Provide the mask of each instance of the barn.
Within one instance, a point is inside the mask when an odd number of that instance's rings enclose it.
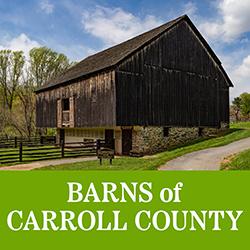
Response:
[[[57,128],[58,137],[68,142],[80,142],[86,140],[104,139],[109,147],[114,147],[116,154],[125,155],[154,153],[187,142],[205,134],[227,127],[229,123],[229,88],[233,86],[220,61],[188,16],[184,15],[161,26],[140,35],[120,44],[88,57],[71,68],[55,79],[36,90],[36,117],[37,127],[44,128]]]

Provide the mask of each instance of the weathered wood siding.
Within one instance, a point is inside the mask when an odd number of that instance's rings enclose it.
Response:
[[[70,105],[74,105],[74,110],[70,114],[70,125],[76,127],[91,127],[110,126],[114,126],[116,122],[115,117],[116,119],[115,104],[116,102],[114,81],[115,73],[111,71],[109,72],[100,74],[78,82],[43,92],[37,94],[37,102],[36,106],[37,110],[36,115],[37,127],[57,127],[57,120],[59,116],[61,120],[61,114],[58,115],[58,100],[66,98],[70,98]]]
[[[57,120],[56,118],[57,122],[57,126],[55,127],[59,128],[62,128],[62,101],[63,100],[59,99],[57,101]]]
[[[74,105],[75,100],[74,95],[69,98],[70,109],[70,113],[69,117],[70,117],[69,121],[70,127],[75,127],[75,103]]]
[[[39,94],[37,94],[36,99],[36,123],[37,127],[46,128],[53,128],[57,127],[57,100],[54,95],[54,91],[49,91],[47,92],[43,92]]]
[[[187,23],[183,21],[131,57],[124,61],[116,70],[116,85],[117,125],[128,125],[175,126],[203,126],[217,127],[221,122],[229,122],[229,88],[218,66],[198,39]]]

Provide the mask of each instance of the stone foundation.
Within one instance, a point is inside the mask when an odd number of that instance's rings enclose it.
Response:
[[[219,135],[217,134],[223,131],[227,131],[225,130],[229,129],[229,124],[227,123],[221,123],[220,128],[203,128],[202,131],[202,136],[206,137],[210,136],[214,136]]]
[[[169,128],[167,136],[164,136],[163,127],[141,127],[133,131],[132,142],[132,148],[131,155],[139,155],[152,154],[163,151],[192,141],[200,137],[199,132],[199,128],[195,127],[187,128],[173,127]],[[207,137],[208,136],[212,136],[217,134],[223,129],[207,128],[203,128],[201,136]],[[229,126],[224,126],[227,127]]]
[[[132,153],[136,153],[140,155],[145,154],[151,154],[169,149],[169,148],[186,143],[197,138],[198,138],[198,128],[169,128],[168,136],[164,137],[163,127],[146,127],[133,131],[132,146]]]
[[[192,141],[200,137],[216,136],[219,132],[228,129],[228,124],[223,123],[220,127],[222,128],[202,128],[201,130],[197,127],[186,128],[180,127],[171,127],[165,130],[165,136],[163,127],[143,127],[137,126],[126,128],[128,129],[132,129],[132,150],[130,151],[132,156],[140,156],[148,154],[153,154],[159,152],[168,150],[174,147],[179,146]],[[65,129],[65,143],[74,142],[81,142],[86,139],[105,139],[105,129],[114,129],[115,149],[115,153],[118,155],[122,155],[123,149],[122,134],[122,130],[125,127],[115,127],[111,128],[93,128],[71,129]],[[57,141],[59,144],[59,129],[57,132]]]

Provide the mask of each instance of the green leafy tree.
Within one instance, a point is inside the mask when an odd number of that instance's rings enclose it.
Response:
[[[26,61],[22,51],[18,51],[4,50],[0,51],[0,134],[5,135],[20,135],[28,137],[34,136],[36,132],[35,121],[35,97],[34,90],[38,87],[49,82],[49,80],[59,75],[72,65],[69,60],[65,55],[57,53],[46,47],[35,48],[30,51],[29,61]]]
[[[232,102],[232,106],[234,113],[236,121],[239,121],[239,116],[241,108],[241,99],[240,97],[236,97]]]
[[[19,51],[3,50],[1,51],[0,52],[0,83],[2,91],[4,108],[6,108],[10,111],[12,110],[14,98],[15,98],[16,92],[23,70],[25,61],[25,56],[24,58],[23,52]]]
[[[42,47],[40,48],[35,48],[31,50],[29,54],[30,56],[30,73],[34,80],[35,86],[39,87],[43,85],[48,83],[48,81],[54,78],[63,72],[71,66],[70,62],[69,64],[69,59],[63,54],[58,53],[46,47]]]
[[[247,116],[248,119],[250,115],[250,93],[244,93],[240,95],[241,102],[239,103],[241,103],[240,106],[240,110],[242,114],[242,115]]]
[[[29,70],[30,79],[28,80],[30,86],[32,82],[32,88],[41,87],[41,86],[49,83],[49,81],[61,74],[66,70],[74,64],[70,63],[68,58],[63,54],[58,53],[46,47],[42,47],[40,48],[35,48],[31,50],[29,54],[30,56],[29,67],[28,72]],[[40,129],[38,134],[46,134],[46,129]],[[29,102],[29,100],[35,100],[35,99],[34,94],[33,97],[26,99],[26,102]],[[30,121],[30,128],[33,127]],[[31,111],[35,114],[35,109]],[[35,101],[34,102],[33,107],[35,107]],[[34,122],[34,116],[32,116],[33,120]],[[23,97],[21,100],[25,100]],[[29,107],[29,103],[27,106]]]
[[[0,84],[0,133],[3,129],[4,125],[4,119],[3,112],[4,114],[3,108],[4,110],[3,99],[3,94],[2,87]]]
[[[35,100],[36,98],[34,92],[35,89],[34,84],[30,75],[29,71],[27,71],[23,76],[22,83],[23,84],[19,86],[17,93],[18,98],[19,98],[21,110],[20,111],[21,117],[17,120],[16,125],[17,129],[18,127],[20,132],[21,130],[25,136],[29,138],[34,134],[36,130],[35,123]]]
[[[1,91],[0,106],[0,114],[1,112],[0,118],[1,122],[0,123],[0,132],[4,131],[8,126],[12,126],[12,118],[14,117],[13,112],[13,105],[15,101],[18,87],[20,83],[20,78],[21,78],[25,62],[25,58],[22,51],[0,50],[0,87]]]

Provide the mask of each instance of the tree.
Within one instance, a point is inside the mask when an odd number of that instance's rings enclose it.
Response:
[[[4,115],[3,117],[4,112],[3,97],[3,93],[1,85],[0,86],[0,132],[3,130],[4,126]]]
[[[12,121],[12,111],[14,100],[16,96],[16,92],[18,87],[24,66],[25,60],[23,52],[19,51],[3,50],[0,53],[0,78],[1,96],[0,105],[1,103],[0,111],[1,113],[0,132],[4,130],[7,126],[11,125]]]
[[[248,119],[250,115],[250,93],[244,93],[240,95],[241,102],[240,107],[242,108],[240,108],[242,115],[247,116]]]
[[[35,96],[34,92],[35,88],[34,86],[34,82],[33,82],[29,72],[27,71],[23,76],[22,85],[20,85],[17,92],[17,96],[19,97],[20,103],[22,108],[21,109],[22,117],[19,122],[19,128],[25,133],[26,137],[30,138],[35,131]]]
[[[232,102],[233,105],[232,106],[235,116],[236,121],[239,121],[239,116],[241,108],[241,99],[240,97],[236,97]]]
[[[41,86],[46,84],[52,79],[56,77],[66,70],[70,67],[71,67],[72,63],[70,63],[68,58],[63,54],[58,53],[46,47],[42,47],[40,48],[35,48],[30,51],[29,56],[30,54],[29,69],[29,73],[31,81],[33,81],[33,88],[37,87],[41,87]],[[40,130],[39,129],[39,134],[43,134],[45,133],[44,129]],[[36,96],[33,96],[32,100],[34,100]],[[33,108],[34,106],[35,108],[35,102],[34,104]],[[33,111],[35,114],[35,109]]]
[[[34,92],[35,88],[47,83],[51,79],[57,76],[70,67],[69,59],[65,55],[57,53],[46,47],[35,48],[30,51],[30,57],[28,61],[24,57],[23,52],[18,51],[4,50],[0,51],[0,133],[8,135],[10,134],[28,137],[34,136],[36,132],[35,121],[35,96]]]
[[[1,51],[0,52],[0,83],[2,88],[3,98],[3,106],[7,108],[10,112],[12,109],[13,103],[16,92],[22,72],[24,66],[25,60],[23,53],[23,52],[19,51],[3,50]]]
[[[35,48],[31,50],[29,54],[30,56],[30,72],[36,86],[39,87],[45,84],[50,80],[54,78],[70,67],[72,65],[69,63],[69,59],[63,54],[60,54],[50,49],[45,47],[40,47],[42,48]]]

